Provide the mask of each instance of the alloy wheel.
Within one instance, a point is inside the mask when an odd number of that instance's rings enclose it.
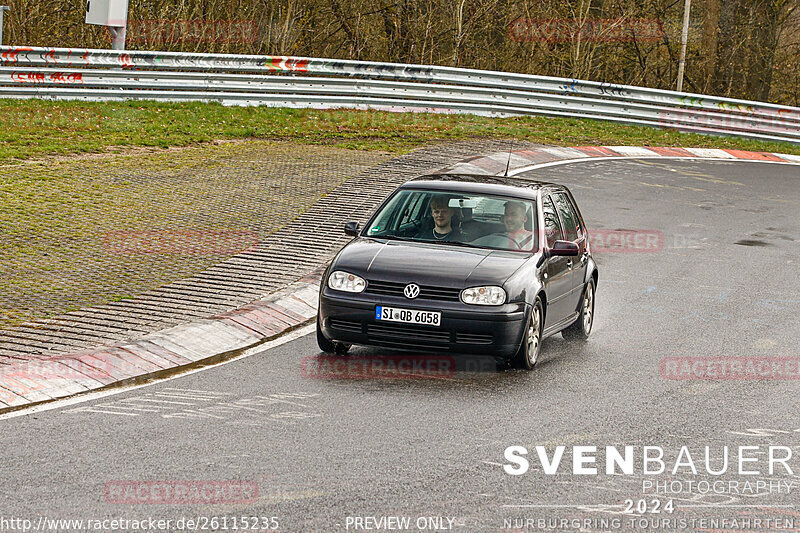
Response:
[[[531,367],[535,365],[538,359],[540,340],[540,330],[541,318],[539,306],[534,306],[531,312],[531,316],[526,335],[526,354]]]
[[[583,304],[582,315],[584,332],[588,335],[591,330],[593,317],[593,287],[587,286],[585,293]]]

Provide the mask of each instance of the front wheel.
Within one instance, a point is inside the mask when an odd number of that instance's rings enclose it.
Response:
[[[316,333],[318,345],[321,351],[327,354],[345,355],[349,349],[350,345],[329,340],[323,333],[318,318],[316,324]]]
[[[595,290],[593,280],[590,280],[585,287],[579,316],[574,323],[562,331],[562,335],[566,340],[575,341],[586,341],[592,329],[594,314],[594,298]]]
[[[531,310],[524,330],[520,347],[514,359],[515,365],[519,368],[530,370],[534,368],[538,360],[541,344],[542,335],[543,309],[540,299],[537,297]]]

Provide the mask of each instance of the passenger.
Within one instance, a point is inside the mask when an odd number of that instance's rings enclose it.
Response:
[[[436,195],[431,201],[431,213],[435,226],[431,229],[423,230],[415,235],[415,239],[430,241],[441,241],[450,242],[463,240],[463,236],[459,228],[454,226],[454,217],[456,213],[456,209],[449,207],[450,197],[442,195]]]
[[[504,210],[504,222],[508,236],[516,242],[520,249],[525,250],[529,250],[532,248],[533,232],[525,228],[525,225],[528,220],[525,204],[517,201],[510,201],[505,203]]]

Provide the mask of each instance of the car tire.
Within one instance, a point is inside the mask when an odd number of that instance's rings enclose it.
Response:
[[[532,370],[538,361],[539,354],[541,349],[543,318],[544,315],[541,300],[537,297],[532,307],[527,320],[519,349],[514,359],[514,366],[527,370]]]
[[[325,337],[321,329],[319,318],[317,318],[316,325],[317,344],[321,351],[327,354],[345,355],[349,349],[351,345],[332,341]]]
[[[562,331],[562,335],[566,340],[573,341],[586,341],[591,333],[594,319],[594,315],[595,289],[593,279],[586,284],[582,297],[580,314],[574,323]]]

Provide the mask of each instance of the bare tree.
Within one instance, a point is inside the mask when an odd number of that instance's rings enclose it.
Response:
[[[678,44],[675,30],[680,24],[683,1],[675,0],[130,0],[129,48],[292,55],[447,65],[502,70],[668,88],[675,77]],[[695,0],[687,59],[686,82],[691,91],[797,104],[800,78],[800,0]],[[105,29],[84,24],[85,0],[8,0],[12,7],[6,26],[7,42],[20,45],[107,48],[110,41]],[[529,22],[530,36],[512,36],[508,26],[518,18]],[[637,24],[659,24],[664,33],[657,39],[637,33]],[[223,32],[230,21],[255,28],[255,34]]]

